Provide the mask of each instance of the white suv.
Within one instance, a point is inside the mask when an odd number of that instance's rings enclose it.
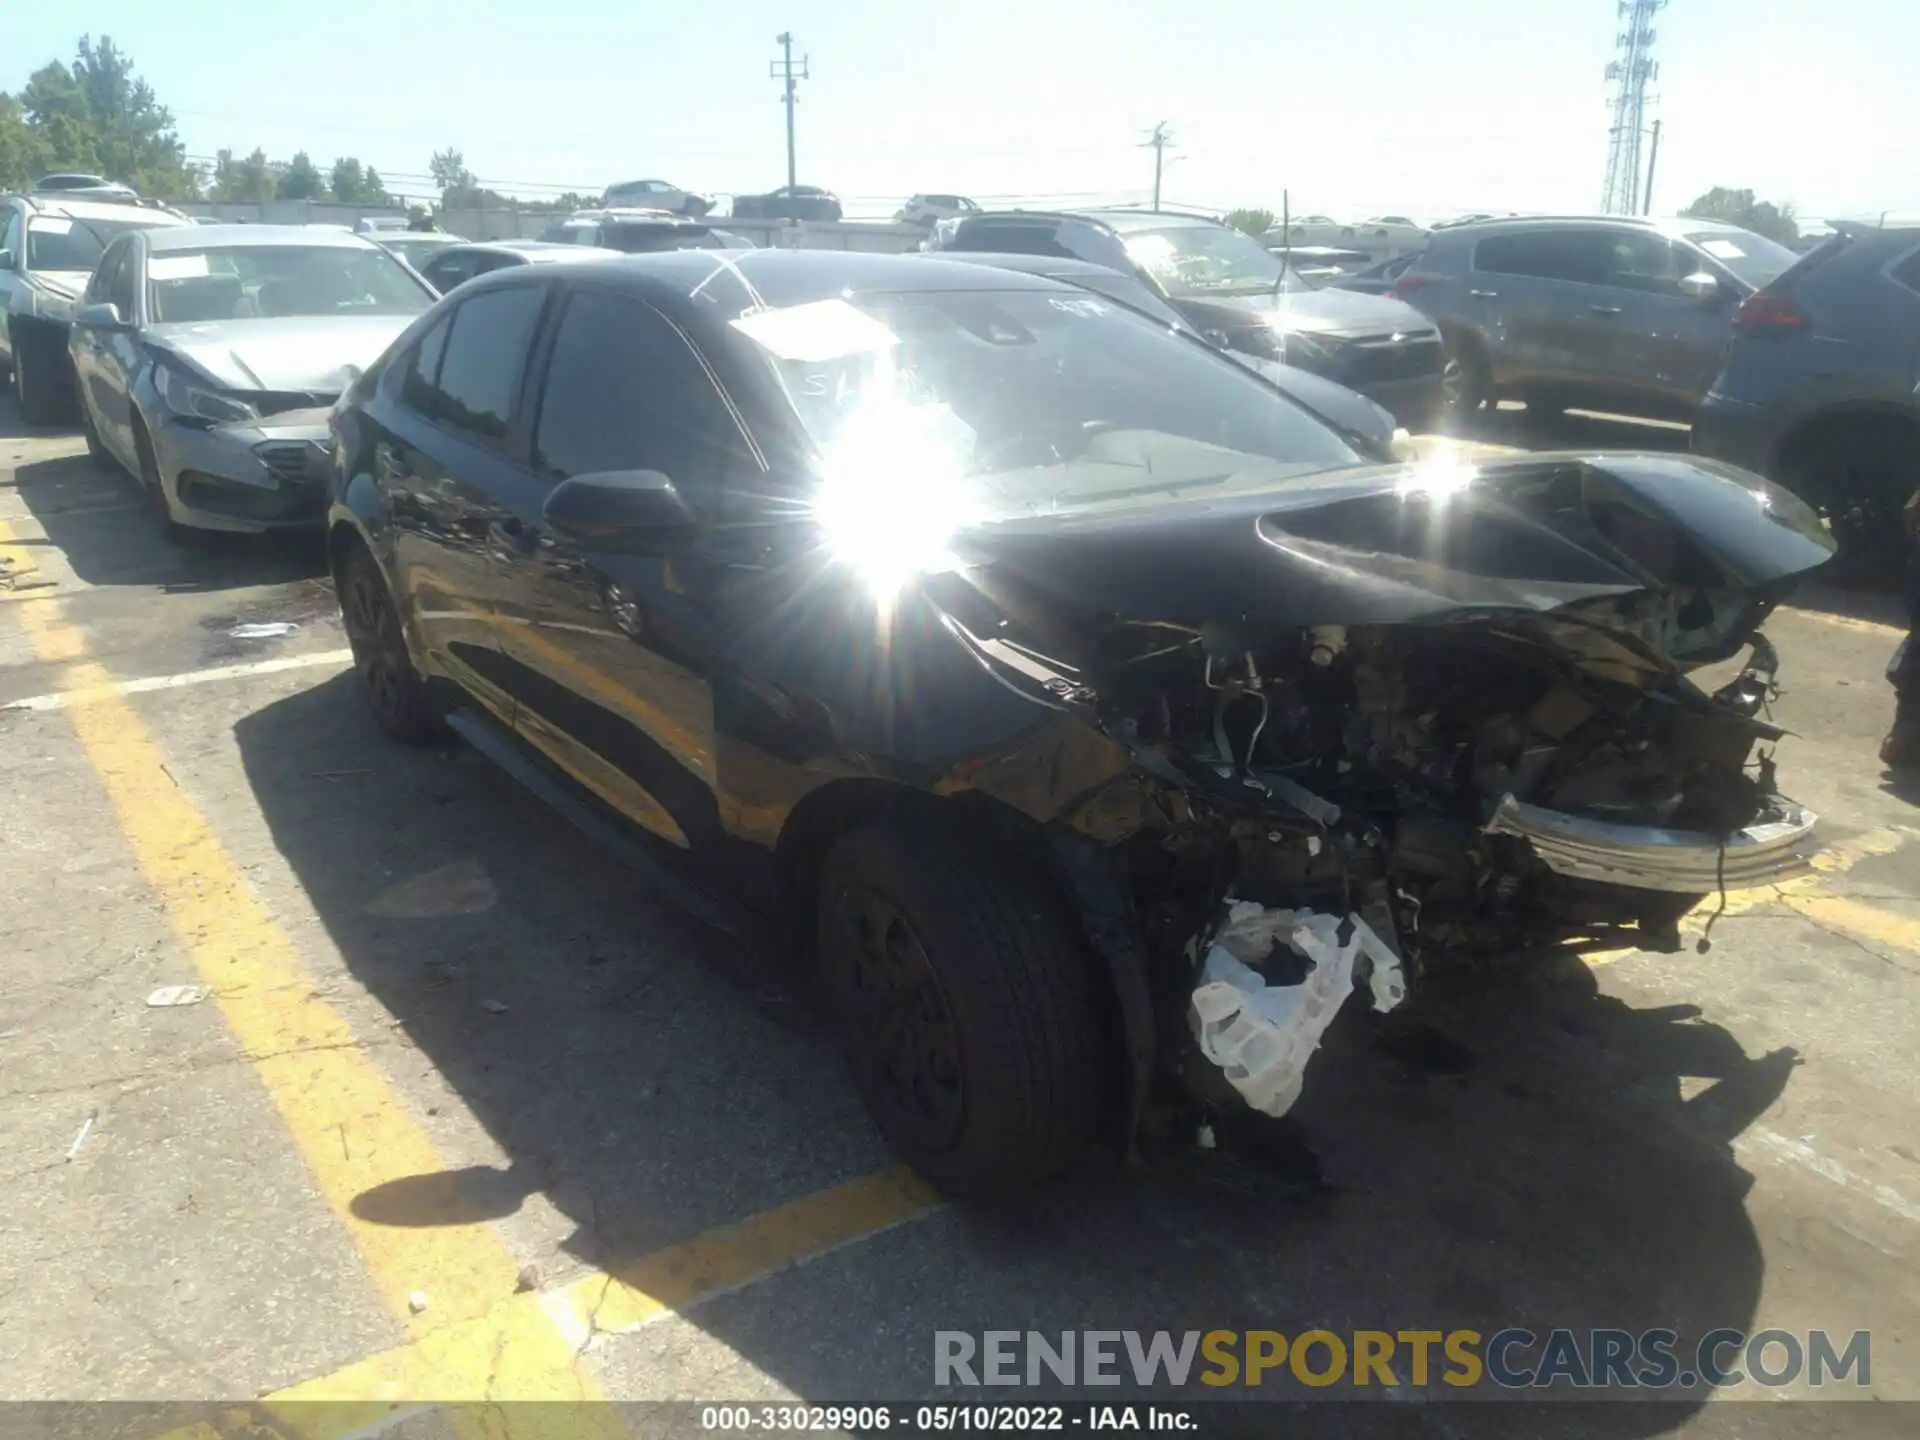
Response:
[[[73,410],[73,374],[68,352],[68,332],[76,305],[105,246],[126,231],[190,224],[189,218],[170,210],[129,203],[61,198],[45,195],[0,197],[0,373],[11,371],[22,419],[38,425],[56,421]]]
[[[931,228],[942,220],[957,219],[980,212],[981,207],[970,198],[952,194],[915,194],[895,215],[896,222]]]

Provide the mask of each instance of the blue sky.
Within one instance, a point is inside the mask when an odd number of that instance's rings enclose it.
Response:
[[[423,174],[433,149],[455,144],[486,183],[522,194],[654,175],[718,193],[770,188],[786,178],[779,86],[767,76],[776,33],[790,27],[813,64],[799,111],[801,179],[835,188],[855,211],[878,209],[915,190],[953,190],[1005,200],[1142,199],[1151,183],[1151,153],[1137,147],[1155,121],[1169,121],[1176,138],[1165,184],[1168,199],[1201,206],[1278,205],[1283,186],[1296,213],[1408,213],[1427,220],[1471,209],[1594,209],[1605,163],[1608,88],[1602,75],[1618,25],[1611,0],[1387,0],[1295,7],[1236,0],[1110,0],[1106,5],[963,0],[927,5],[848,0],[669,7],[624,0],[413,0],[264,6],[257,0],[91,0],[75,6],[15,4],[5,23],[0,85],[13,90],[47,58],[69,59],[81,29],[114,37],[174,112],[191,155],[262,146],[277,159],[305,147],[319,164],[354,153],[392,177]],[[1883,0],[1677,0],[1659,19],[1657,114],[1664,122],[1655,208],[1673,208],[1714,183],[1753,189],[1812,215],[1920,214],[1920,5]]]

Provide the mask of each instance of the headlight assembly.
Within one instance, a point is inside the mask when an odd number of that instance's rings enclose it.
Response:
[[[258,419],[258,413],[253,406],[196,383],[166,364],[157,364],[154,373],[155,388],[163,404],[178,419],[218,424]]]

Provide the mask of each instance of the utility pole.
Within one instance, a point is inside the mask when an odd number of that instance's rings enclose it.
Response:
[[[1642,213],[1649,216],[1653,213],[1652,204],[1662,121],[1657,117],[1652,123],[1651,144],[1648,162],[1646,184]]]
[[[782,58],[770,62],[770,77],[784,81],[784,102],[786,114],[787,159],[788,190],[792,190],[797,182],[795,111],[797,103],[797,81],[810,78],[808,67],[809,57],[803,55],[797,69],[792,55],[793,34],[786,31],[775,38],[783,51]]]
[[[1152,209],[1157,213],[1161,207],[1161,201],[1164,149],[1173,139],[1166,121],[1157,124],[1142,148],[1152,148],[1155,153]]]

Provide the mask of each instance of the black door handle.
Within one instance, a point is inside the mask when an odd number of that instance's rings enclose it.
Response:
[[[1622,313],[1622,307],[1593,304],[1588,307],[1590,313],[1608,316],[1615,316]]]

